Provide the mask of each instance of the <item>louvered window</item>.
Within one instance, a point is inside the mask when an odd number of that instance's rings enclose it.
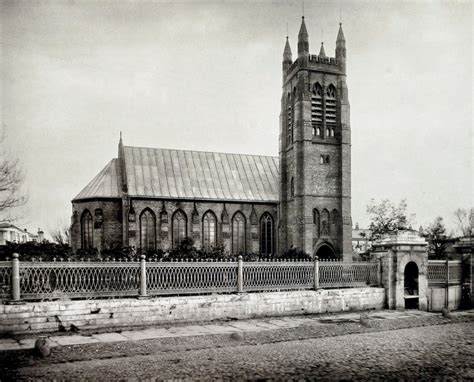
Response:
[[[313,87],[312,91],[311,104],[311,113],[312,129],[313,135],[321,136],[322,132],[323,112],[322,96],[323,92],[321,85],[317,82]]]
[[[329,85],[327,89],[325,101],[326,110],[325,108],[326,132],[326,137],[335,137],[336,121],[336,111],[337,107],[336,102],[336,90],[333,85]]]
[[[293,140],[293,111],[292,104],[291,95],[292,94],[288,93],[287,102],[286,101],[287,111],[287,145],[291,144]]]

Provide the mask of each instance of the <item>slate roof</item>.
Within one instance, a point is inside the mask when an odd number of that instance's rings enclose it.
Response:
[[[208,200],[253,201],[277,202],[279,178],[278,157],[222,153],[164,149],[123,146],[128,190],[129,195],[133,197],[200,199]],[[118,175],[118,160],[114,159],[83,189],[75,199],[79,199],[99,197],[120,197]]]
[[[120,190],[118,159],[114,158],[100,171],[78,195],[73,200],[92,198],[116,198],[121,197]]]

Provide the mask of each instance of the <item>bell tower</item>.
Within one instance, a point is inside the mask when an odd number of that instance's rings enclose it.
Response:
[[[346,53],[345,40],[341,24],[337,36],[335,57],[328,57],[322,44],[318,55],[309,53],[309,37],[303,16],[298,38],[298,57],[293,61],[288,37],[283,54],[283,80],[280,117],[279,154],[280,162],[279,249],[282,254],[292,247],[323,258],[343,258],[350,261],[352,255],[351,196],[351,166],[350,115],[346,77]]]

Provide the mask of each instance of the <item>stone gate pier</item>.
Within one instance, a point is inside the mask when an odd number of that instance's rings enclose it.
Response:
[[[395,234],[389,236],[378,242],[373,244],[374,250],[374,254],[381,263],[382,272],[381,277],[382,284],[385,289],[386,297],[386,307],[389,309],[414,309],[427,310],[428,306],[427,301],[428,279],[427,275],[428,271],[428,248],[427,243],[424,238],[419,237],[414,231],[400,231]]]

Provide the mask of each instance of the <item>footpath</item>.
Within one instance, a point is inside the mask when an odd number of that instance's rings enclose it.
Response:
[[[48,333],[41,335],[6,338],[0,339],[0,354],[8,351],[27,350],[34,348],[36,340],[41,337],[46,337],[51,348],[69,347],[79,345],[108,344],[128,343],[147,340],[182,339],[189,337],[204,337],[240,339],[259,336],[259,341],[268,342],[288,341],[303,338],[312,338],[377,331],[390,330],[432,325],[441,325],[456,322],[465,322],[474,321],[474,310],[453,312],[450,318],[445,318],[439,313],[431,313],[415,310],[398,311],[388,310],[378,311],[312,315],[275,317],[243,320],[230,320],[198,324],[181,324],[137,329],[123,328],[111,328],[109,332],[95,332],[91,331],[76,333]]]

